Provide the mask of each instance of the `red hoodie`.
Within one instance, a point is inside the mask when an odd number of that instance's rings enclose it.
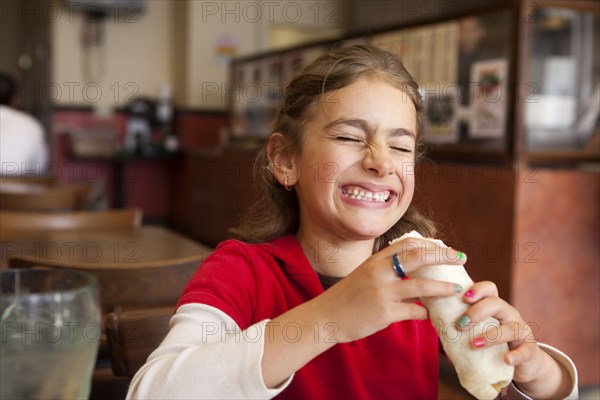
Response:
[[[277,398],[286,399],[437,399],[438,381],[438,340],[436,332],[430,321],[411,320],[396,323],[366,338],[349,343],[337,344],[308,363],[296,373],[291,383]],[[267,243],[251,245],[233,240],[223,242],[204,262],[189,282],[182,295],[178,306],[190,303],[200,303],[218,308],[231,317],[242,330],[262,320],[274,318],[322,293],[323,288],[295,236],[286,236]],[[300,332],[296,325],[284,330],[291,341],[303,334],[314,335],[314,331]]]

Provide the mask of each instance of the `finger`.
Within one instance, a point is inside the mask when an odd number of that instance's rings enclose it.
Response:
[[[420,299],[418,298],[405,298],[401,300],[403,304],[404,303],[416,303],[420,301]]]
[[[494,296],[489,296],[480,300],[474,304],[456,321],[458,328],[464,330],[468,329],[474,324],[478,324],[491,317],[496,318],[501,324],[513,322],[515,321],[522,322],[522,319],[518,311],[501,298]]]
[[[420,305],[412,303],[414,304],[400,304],[395,310],[395,314],[393,317],[393,321],[412,320],[424,320],[428,318],[428,312],[426,308]]]
[[[508,352],[505,356],[505,362],[510,365],[516,366],[531,361],[538,347],[535,343],[523,343],[514,349]]]
[[[400,263],[407,274],[415,270],[420,266],[429,265],[450,264],[461,265],[466,262],[466,255],[462,252],[453,249],[448,247],[443,247],[433,242],[427,240],[411,238],[408,238],[402,241],[394,243],[380,252],[383,257],[389,257],[390,261],[393,254],[397,254]]]
[[[535,330],[535,322],[533,327],[528,323],[521,321],[515,329],[519,329],[518,334],[518,340],[513,341],[508,343],[511,350],[516,348],[523,343],[532,343],[537,345],[537,341],[534,334]]]
[[[456,296],[462,293],[462,287],[454,283],[425,279],[411,279],[407,280],[398,280],[391,283],[391,287],[396,296],[396,301],[402,301],[407,299],[411,299],[427,297],[439,297]]]
[[[483,328],[482,333],[472,338],[469,344],[475,349],[483,349],[483,348],[497,345],[501,343],[506,343],[511,342],[516,339],[518,339],[518,328],[513,323],[508,325],[490,325]]]
[[[482,281],[474,284],[464,293],[464,298],[465,302],[470,303],[475,303],[486,297],[491,296],[498,296],[498,291],[497,287],[493,282],[489,281]]]
[[[513,348],[517,348],[526,340],[526,335],[521,323],[513,322],[512,323],[497,325],[490,325],[482,327],[483,329],[480,334],[474,337],[470,342],[471,346],[476,349],[483,348],[503,343],[513,343]]]

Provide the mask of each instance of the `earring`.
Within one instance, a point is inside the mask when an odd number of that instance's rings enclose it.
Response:
[[[291,191],[292,189],[291,185],[290,187],[289,184],[288,178],[286,175],[284,178],[284,186],[287,191]]]

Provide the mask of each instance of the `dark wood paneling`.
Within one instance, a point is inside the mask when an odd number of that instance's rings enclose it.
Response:
[[[421,210],[432,217],[440,231],[438,237],[454,248],[462,250],[467,254],[468,260],[466,267],[471,277],[476,281],[490,280],[496,283],[503,298],[510,299],[510,272],[512,261],[512,238],[513,226],[515,173],[511,168],[490,166],[422,163],[417,169],[417,183],[415,199]]]
[[[173,199],[170,212],[172,225],[179,231],[189,234],[192,228],[192,217],[197,211],[194,202],[194,189],[196,179],[193,173],[194,157],[192,153],[198,149],[216,149],[220,144],[220,135],[227,122],[226,113],[207,112],[185,110],[176,112],[174,126],[182,148],[187,155],[178,174],[171,175],[173,193]]]
[[[253,165],[256,152],[229,149],[220,155],[201,154],[192,156],[193,202],[193,210],[191,214],[191,225],[190,233],[193,238],[203,243],[213,246],[230,237],[227,230],[238,225],[244,212],[252,202]]]

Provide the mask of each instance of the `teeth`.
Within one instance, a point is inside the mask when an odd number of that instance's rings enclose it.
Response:
[[[375,193],[368,191],[363,190],[356,188],[343,189],[343,194],[347,195],[349,198],[359,200],[366,201],[370,201],[385,202],[389,197],[391,193],[387,191]]]

